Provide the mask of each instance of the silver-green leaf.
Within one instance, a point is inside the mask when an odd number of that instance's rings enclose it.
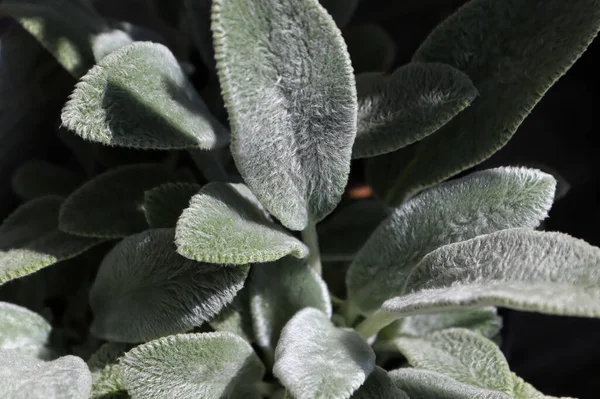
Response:
[[[386,301],[382,308],[398,317],[412,314],[492,305],[551,314],[587,317],[600,317],[600,249],[587,243],[564,234],[533,231],[526,229],[509,229],[442,247],[425,256],[409,276],[404,290],[406,294]]]
[[[98,349],[87,362],[89,368],[92,376],[92,390],[91,399],[124,399],[129,397],[121,382],[119,360],[131,346],[120,343],[106,343]]]
[[[48,162],[39,160],[31,160],[21,165],[15,172],[12,177],[12,184],[13,190],[21,199],[29,200],[46,195],[55,195],[64,196],[68,195],[78,187],[82,182],[82,178],[72,171],[66,168],[58,166]]]
[[[351,399],[409,399],[406,393],[396,386],[390,378],[385,370],[377,366],[376,366],[365,382],[351,397]]]
[[[352,147],[356,133],[357,104],[354,77],[346,46],[334,21],[316,0],[213,0],[213,29],[218,73],[232,128],[231,150],[237,166],[244,180],[268,210],[290,229],[301,230],[321,220],[334,209],[343,194],[348,178]]]
[[[167,183],[145,192],[144,207],[145,216],[149,226],[152,228],[174,228],[183,211],[188,207],[191,198],[200,191],[202,187],[198,184],[178,182],[180,183]]]
[[[241,338],[231,333],[216,332],[201,334],[184,334],[165,337],[139,346],[127,353],[120,363],[122,382],[133,399],[160,398],[174,397],[182,399],[213,398],[247,398],[253,390],[252,386],[262,379],[264,372],[264,367],[250,345]]]
[[[104,259],[90,293],[90,304],[95,317],[91,329],[95,336],[112,341],[137,343],[167,335],[187,331],[218,314],[223,308],[233,300],[237,292],[242,288],[248,272],[248,267],[225,267],[200,263],[178,255],[175,250],[173,229],[155,229],[128,237],[115,246]]]
[[[243,264],[274,261],[290,254],[299,258],[308,256],[308,248],[290,233],[270,220],[261,205],[248,188],[242,184],[212,182],[206,185],[199,194],[192,197],[189,207],[183,212],[177,224],[176,241],[179,253],[185,257],[199,261],[223,264]]]
[[[0,302],[0,349],[14,350],[22,354],[40,358],[45,358],[48,354],[47,345],[52,327],[43,317],[26,308],[13,304],[5,302]]]
[[[397,209],[378,227],[358,253],[348,272],[346,279],[349,297],[365,314],[377,310],[384,301],[401,293],[408,275],[425,255],[441,246],[504,229],[520,227],[535,228],[546,217],[552,203],[556,182],[551,176],[538,171],[521,168],[499,168],[474,173],[463,178],[441,184],[425,192]]]
[[[228,132],[209,112],[200,96],[195,90],[171,52],[161,44],[145,42],[136,42],[119,49],[106,56],[81,79],[62,112],[63,125],[85,139],[107,145],[141,149],[166,150],[170,149],[201,148],[208,149],[222,146],[228,141]]]
[[[375,366],[375,354],[367,343],[355,330],[336,328],[325,313],[313,308],[306,308],[296,314],[284,327],[275,352],[274,374],[295,399],[310,399],[321,397],[347,399],[363,384]]]

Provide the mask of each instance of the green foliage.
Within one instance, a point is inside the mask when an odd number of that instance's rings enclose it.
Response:
[[[202,187],[198,184],[178,182],[180,183],[168,183],[154,188],[145,192],[143,208],[148,225],[152,228],[175,228],[178,220],[182,213],[188,206],[192,197],[200,191]]]
[[[127,344],[115,343],[106,343],[86,362],[91,372],[92,378],[92,391],[91,398],[96,399],[123,399],[128,398],[127,392],[122,385],[120,377],[120,367],[118,362],[129,348]]]

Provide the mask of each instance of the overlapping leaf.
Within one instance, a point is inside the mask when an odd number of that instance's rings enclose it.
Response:
[[[54,195],[65,196],[69,194],[82,183],[82,178],[69,169],[58,166],[45,161],[36,160],[32,160],[21,165],[15,172],[12,179],[12,183],[13,191],[20,197],[26,200],[32,199],[46,195]]]
[[[212,28],[216,52],[217,69],[232,128],[231,150],[237,166],[244,180],[268,210],[290,229],[301,230],[321,220],[334,209],[343,194],[348,178],[352,146],[356,132],[356,92],[352,70],[345,44],[333,20],[316,0],[214,0]]]
[[[145,192],[144,207],[145,216],[148,223],[151,228],[174,228],[183,211],[188,207],[191,198],[200,191],[202,187],[200,185],[191,183],[167,183]]]
[[[398,388],[390,378],[385,370],[377,366],[376,366],[365,382],[351,397],[353,399],[409,399],[405,392]]]
[[[46,345],[50,336],[51,328],[50,324],[41,316],[31,311],[26,308],[5,302],[0,302],[0,349],[6,349],[16,351],[22,354],[41,358],[45,358],[47,354],[47,350]]]
[[[251,343],[255,342],[252,318],[250,308],[250,298],[248,284],[245,285],[237,294],[233,301],[227,306],[214,318],[208,321],[209,325],[216,331],[224,331],[233,333],[243,338],[247,341]]]
[[[121,382],[119,360],[125,353],[129,349],[129,345],[117,343],[106,343],[88,360],[87,364],[91,372],[92,378],[92,391],[91,398],[96,399],[124,399],[129,397]]]

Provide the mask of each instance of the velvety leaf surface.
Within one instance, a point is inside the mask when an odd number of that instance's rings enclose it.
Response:
[[[250,307],[250,297],[247,283],[237,294],[233,301],[228,305],[214,318],[207,323],[216,331],[225,331],[233,333],[241,337],[252,344],[255,341],[253,329],[253,325]]]
[[[383,309],[398,316],[466,307],[488,306],[492,305],[551,314],[591,317],[600,317],[600,249],[565,234],[533,231],[526,229],[510,229],[442,247],[428,254],[408,277],[405,289],[406,295],[390,299],[383,304]]]
[[[121,382],[119,360],[131,346],[119,343],[106,343],[88,360],[87,364],[91,372],[92,378],[92,391],[91,398],[96,399],[124,399],[129,397]]]
[[[356,116],[357,108],[354,76],[345,44],[333,20],[316,0],[213,0],[213,29],[218,73],[232,129],[231,150],[237,166],[244,180],[269,211],[291,230],[304,230],[309,223],[317,223],[333,210],[341,198],[348,179],[352,146],[356,132]]]
[[[333,18],[340,29],[344,27],[350,20],[355,11],[359,4],[359,0],[320,0],[320,2],[327,11]]]
[[[355,73],[376,72],[386,72],[392,67],[396,56],[396,45],[393,39],[381,26],[373,24],[364,24],[360,25],[348,26],[344,31],[344,39],[347,44],[353,68]]]
[[[63,197],[51,196],[44,196],[28,202],[22,205],[6,218],[0,228],[0,284],[31,274],[45,267],[61,261],[75,257],[101,242],[102,240],[75,236],[59,231],[58,226],[59,210],[63,201]]]
[[[81,79],[62,112],[62,124],[85,139],[103,144],[131,148],[161,150],[191,148],[213,148],[224,145],[227,141],[227,131],[210,114],[201,98],[188,80],[174,56],[165,46],[156,43],[136,42],[119,49],[106,56]]]
[[[547,215],[553,200],[555,181],[551,176],[538,171],[521,168],[499,168],[473,173],[463,178],[441,184],[425,192],[397,209],[378,227],[358,253],[348,272],[346,280],[350,299],[365,313],[375,311],[386,300],[401,293],[408,275],[424,256],[438,247],[504,229],[520,227],[535,228]]]
[[[4,349],[16,351],[24,355],[43,358],[47,355],[46,345],[49,338],[52,327],[43,317],[28,309],[17,305],[5,302],[0,302],[0,349]]]
[[[600,3],[596,0],[507,0],[503,1],[471,0],[436,28],[424,42],[413,57],[414,62],[438,62],[450,65],[467,74],[481,94],[472,105],[437,132],[412,146],[373,162],[382,163],[375,167],[377,176],[384,171],[390,179],[370,180],[379,183],[374,187],[380,198],[385,198],[388,205],[398,205],[417,192],[487,159],[508,141],[526,116],[557,79],[564,74],[591,42],[600,28]]]
[[[136,343],[175,333],[187,331],[218,314],[231,301],[242,287],[248,272],[248,267],[224,267],[199,263],[180,256],[175,251],[173,229],[155,229],[128,237],[115,246],[103,261],[90,293],[90,304],[95,317],[91,329],[95,336],[111,341]]]
[[[273,373],[288,390],[295,399],[310,399],[318,397],[349,398],[365,381],[375,366],[375,354],[364,339],[354,330],[337,328],[331,322],[326,314],[314,308],[307,308],[297,313],[287,324],[283,330],[276,349]]]
[[[87,182],[69,196],[63,204],[60,210],[59,224],[62,231],[84,236],[112,238],[119,238],[145,230],[148,226],[144,212],[144,196],[146,191],[165,183],[180,180],[175,172],[170,171],[158,165],[148,164],[141,164],[121,167],[104,173]]]
[[[304,261],[295,259],[289,256],[275,262],[263,264],[257,264],[252,267],[249,281],[250,303],[255,334],[258,344],[272,354],[277,344],[281,331],[286,324],[297,312],[306,307],[318,309],[330,317],[332,313],[330,297],[327,286],[315,270]]]
[[[85,363],[81,358],[74,356],[66,356],[50,362],[39,360],[11,350],[0,349],[0,391],[5,398],[20,399],[42,398],[47,399],[88,399],[91,391],[91,377],[90,372]]]
[[[353,399],[409,399],[405,392],[404,392],[395,385],[389,377],[387,372],[383,369],[377,366],[376,366],[365,382],[351,397]]]
[[[188,207],[191,198],[201,190],[202,186],[191,183],[180,183],[167,183],[145,192],[144,207],[145,216],[148,223],[151,228],[174,228],[183,211]]]
[[[289,254],[299,258],[308,256],[308,248],[288,232],[268,219],[260,204],[249,189],[242,184],[212,182],[206,185],[199,194],[192,197],[189,207],[184,210],[177,224],[176,241],[179,253],[188,258],[200,261],[223,264],[243,264],[274,261]]]
[[[389,77],[379,73],[357,74],[358,116],[358,127],[356,139],[353,149],[353,158],[372,157],[397,150],[420,140],[433,133],[471,104],[478,94],[477,90],[467,75],[448,65],[437,63],[411,63],[399,68]],[[380,178],[390,178],[384,175]]]
[[[12,187],[14,192],[20,197],[25,200],[29,200],[46,195],[54,195],[65,196],[69,194],[82,183],[82,178],[69,169],[58,166],[45,161],[37,160],[32,160],[21,165],[15,172],[12,178]]]
[[[4,0],[0,6],[0,14],[6,14],[14,18],[47,49],[68,72],[78,79],[95,63],[90,41],[93,36],[103,31],[106,27],[102,18],[92,8],[84,2],[79,0]]]
[[[184,334],[165,337],[139,346],[127,353],[120,363],[123,383],[133,398],[159,398],[174,397],[183,399],[241,397],[235,393],[251,391],[251,386],[262,379],[265,369],[250,345],[241,338],[231,333],[216,332],[203,334]]]

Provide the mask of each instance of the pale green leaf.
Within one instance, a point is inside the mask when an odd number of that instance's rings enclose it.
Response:
[[[398,388],[389,377],[385,370],[376,366],[365,382],[351,397],[353,399],[409,399],[405,392]]]
[[[133,399],[162,398],[171,397],[181,399],[216,398],[243,398],[248,396],[235,396],[240,392],[252,392],[251,386],[263,379],[264,367],[250,345],[240,337],[230,333],[217,332],[202,334],[184,334],[166,337],[141,345],[128,352],[120,363],[123,383]]]
[[[91,372],[92,378],[92,390],[91,399],[124,399],[129,397],[121,382],[119,360],[131,346],[118,343],[106,343],[86,362]]]
[[[208,184],[190,200],[190,205],[182,214],[177,224],[176,241],[179,253],[185,257],[199,261],[223,264],[243,264],[274,261],[289,254],[299,258],[307,257],[308,248],[290,233],[267,218],[260,204],[249,189],[242,184],[213,182]]]
[[[187,78],[172,53],[164,45],[147,42],[135,42],[113,52],[104,58],[81,79],[62,112],[63,125],[85,139],[103,144],[131,148],[161,150],[191,148],[215,148],[227,143],[227,131],[210,114],[201,98]]]
[[[173,229],[155,229],[128,237],[115,246],[103,260],[90,293],[90,304],[95,317],[91,329],[95,336],[108,340],[122,342],[141,342],[167,335],[187,331],[217,315],[223,308],[233,300],[236,294],[242,287],[248,272],[248,267],[224,267],[196,262],[178,255],[175,250]]]
[[[82,178],[69,169],[58,166],[45,161],[37,160],[31,160],[21,165],[14,173],[12,179],[12,184],[13,190],[21,199],[29,200],[46,195],[54,195],[65,196],[69,194],[82,183]]]
[[[28,202],[16,209],[11,215],[6,218],[0,228],[0,285],[7,282],[33,273],[45,267],[61,261],[75,257],[101,242],[102,240],[75,236],[63,232],[58,229],[59,210],[63,201],[63,197],[51,196],[44,196]]]
[[[214,318],[208,321],[209,325],[216,331],[224,331],[231,332],[243,338],[252,344],[255,340],[253,330],[252,318],[250,308],[250,298],[247,283],[237,294],[233,301],[228,305]]]
[[[352,147],[356,132],[357,103],[353,72],[345,44],[333,20],[316,0],[213,0],[213,29],[218,73],[232,128],[231,150],[237,166],[244,180],[268,210],[290,229],[301,230],[321,220],[334,209],[343,194],[348,178]]]
[[[70,195],[63,204],[60,211],[59,222],[60,230],[79,235],[93,237],[118,238],[139,232],[148,228],[144,212],[144,196],[146,191],[165,183],[179,180],[177,174],[158,165],[150,164],[142,164],[121,167],[104,173],[87,182]]]
[[[288,321],[300,310],[307,307],[318,309],[325,313],[330,318],[332,313],[331,303],[327,286],[315,270],[304,261],[295,259],[289,256],[275,262],[264,264],[257,264],[252,267],[249,279],[250,304],[255,335],[259,345],[272,355],[279,339],[281,331]]]
[[[39,360],[19,353],[15,351],[0,349],[0,392],[3,398],[20,399],[42,398],[47,399],[88,399],[91,391],[91,377],[90,372],[85,363],[81,358],[73,356],[66,356],[50,362]]]
[[[401,293],[408,275],[423,257],[440,246],[509,228],[522,227],[535,228],[547,215],[553,200],[555,181],[551,176],[538,171],[521,168],[498,168],[474,173],[463,178],[441,184],[427,191],[395,210],[391,216],[379,226],[358,253],[347,274],[348,297],[365,313],[374,312],[386,300]]]
[[[414,62],[439,62],[450,65],[467,74],[479,91],[480,96],[473,104],[434,134],[410,147],[388,156],[394,160],[379,160],[385,164],[375,168],[391,178],[375,187],[376,193],[390,205],[398,205],[419,191],[483,161],[507,143],[524,119],[555,81],[565,73],[592,41],[600,28],[600,3],[596,0],[506,0],[500,1],[472,0],[438,26],[424,42],[413,57]]]
[[[357,8],[359,4],[359,0],[320,0],[320,2],[327,11],[332,17],[335,21],[337,25],[340,29],[344,27],[349,22]]]
[[[436,63],[411,63],[399,68],[389,78],[379,73],[369,73],[357,75],[358,113],[358,127],[356,139],[353,149],[353,158],[371,157],[394,151],[414,143],[432,134],[471,104],[478,94],[477,90],[467,75],[448,65]]]
[[[590,317],[600,317],[600,249],[565,234],[533,231],[526,229],[510,229],[442,247],[425,256],[407,279],[405,290],[406,295],[390,299],[383,304],[383,309],[398,316],[427,312],[438,312],[448,309],[476,307],[492,305],[551,314]]]
[[[381,26],[373,24],[360,25],[350,26],[344,29],[344,38],[347,44],[353,68],[355,73],[376,72],[386,72],[392,67],[396,56],[396,45],[394,41],[386,31]]]
[[[296,314],[283,329],[275,353],[275,361],[273,373],[296,399],[331,398],[349,398],[365,381],[375,366],[375,354],[367,343],[355,330],[337,328],[333,325],[326,314],[314,308],[306,308]]]
[[[144,207],[145,216],[148,223],[151,228],[174,228],[184,209],[188,207],[191,198],[200,191],[202,187],[200,185],[191,183],[167,183],[145,192]]]
[[[33,312],[26,308],[6,302],[0,302],[0,349],[4,349],[13,350],[25,355],[42,358],[46,357],[48,353],[46,346],[52,329],[49,323],[41,316]]]

